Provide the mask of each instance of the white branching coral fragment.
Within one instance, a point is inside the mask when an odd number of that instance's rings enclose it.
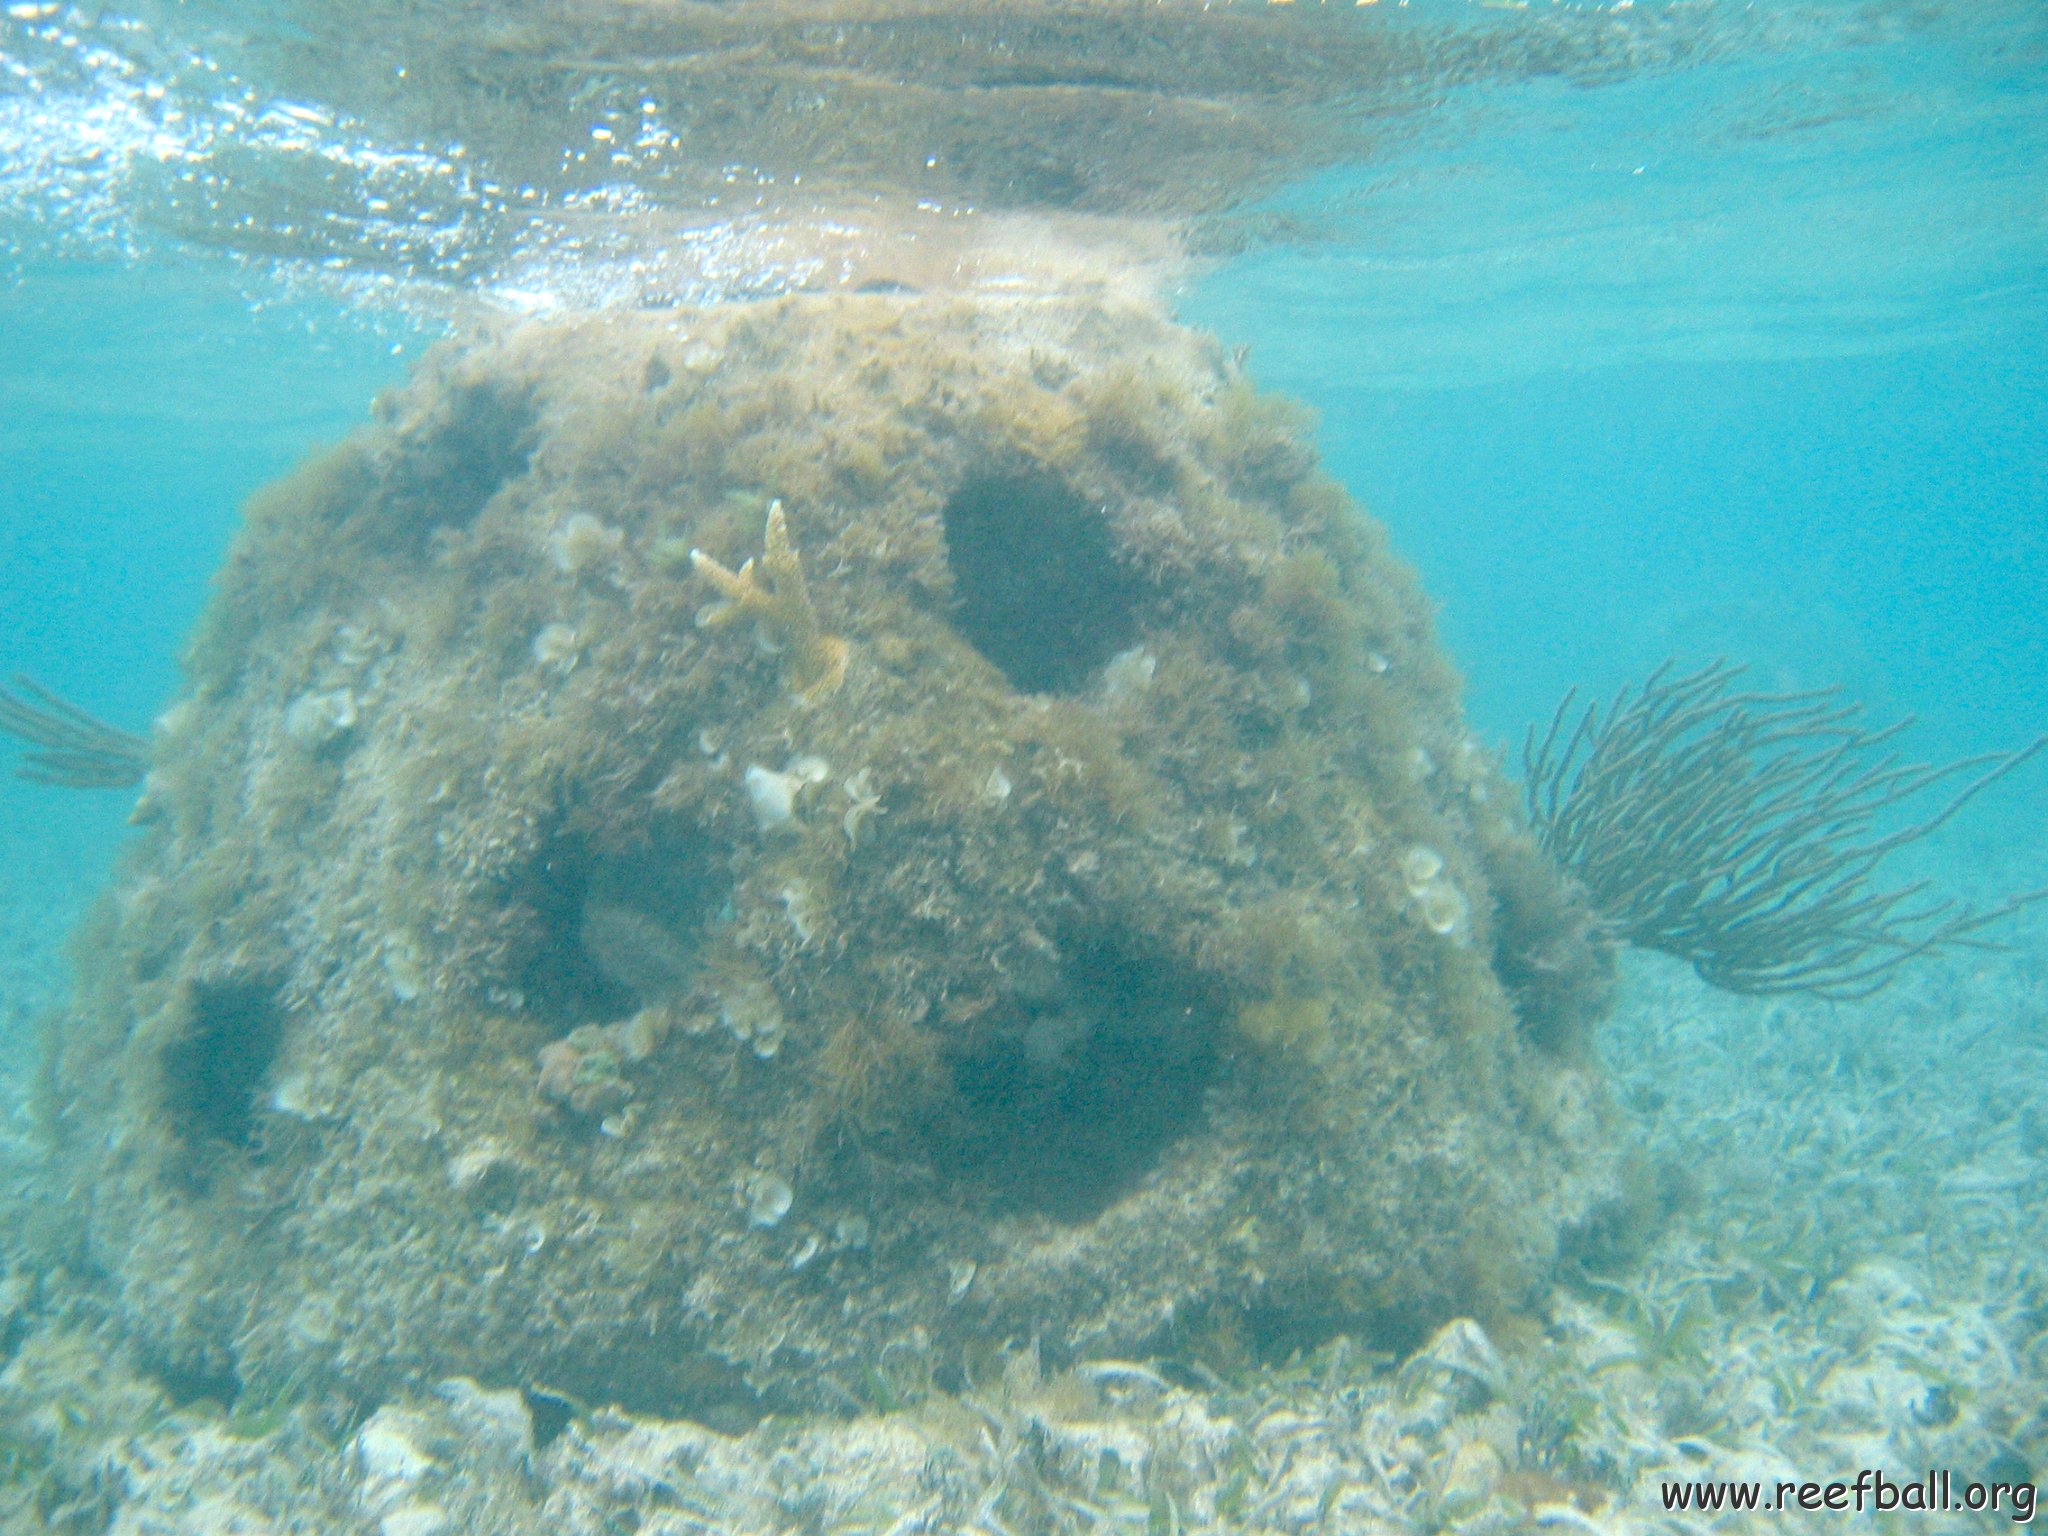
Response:
[[[822,632],[808,591],[799,556],[790,538],[781,502],[776,499],[768,508],[759,576],[753,558],[734,571],[696,548],[690,551],[691,568],[717,590],[721,599],[698,611],[697,624],[704,628],[720,628],[738,619],[753,618],[765,640],[782,655],[785,684],[802,699],[813,702],[834,692],[844,680],[850,651],[848,641]]]

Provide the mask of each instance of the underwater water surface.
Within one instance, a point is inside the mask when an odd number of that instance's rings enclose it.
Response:
[[[1236,200],[1160,180],[1189,256],[1162,266],[1168,309],[1238,350],[1253,381],[1309,405],[1324,466],[1381,523],[1433,606],[1474,733],[1517,776],[1522,738],[1574,686],[1602,698],[1666,660],[1733,659],[1771,691],[1842,685],[1880,723],[1915,715],[1906,755],[1934,760],[2015,749],[2048,730],[2048,19],[2038,4],[1469,6],[1404,0],[1389,27],[1421,50],[1311,161]],[[394,4],[381,47],[356,49],[292,7],[138,6],[127,16],[12,5],[0,27],[0,671],[27,674],[108,721],[141,732],[180,692],[180,657],[251,494],[356,429],[441,336],[529,317],[754,297],[831,282],[837,249],[765,232],[792,176],[788,166],[688,165],[687,86],[550,36],[544,11],[457,16],[512,57],[589,72],[567,119],[542,91],[461,98],[432,21]],[[1610,1531],[1759,1528],[1659,1509],[1659,1479],[1924,1475],[2048,1482],[2048,903],[1854,1001],[1728,996],[1664,957],[1629,954],[1595,1047],[1659,1229],[1564,1267],[1507,1384],[1446,1405],[1422,1470],[1374,1462],[1412,1495],[1395,1525],[1242,1494],[1251,1460],[1218,1452],[1185,1529],[1517,1529],[1517,1517]],[[65,995],[64,936],[115,877],[133,796],[0,780],[0,1048],[21,1105],[37,1059],[36,1025]],[[1900,871],[1981,904],[2048,885],[2048,765],[2035,760],[1902,857]],[[239,1425],[312,1509],[340,1508],[348,1476],[405,1483],[404,1455],[353,1421],[332,1461],[268,1422]],[[1115,154],[1069,144],[1046,181],[1091,216],[1117,215]],[[1023,173],[990,159],[900,219],[970,220]],[[1118,1529],[1107,1475],[1074,1507],[1010,1529]],[[1246,1419],[1263,1423],[1207,1364],[1150,1377]],[[126,1497],[206,1529],[207,1512],[130,1468]],[[478,1452],[437,1496],[518,1479]],[[626,1465],[655,1431],[588,1429]],[[665,1529],[749,1529],[703,1504]],[[1059,1059],[1066,1013],[1019,1048]],[[0,1395],[58,1392],[20,1367]],[[528,1391],[533,1425],[575,1409]],[[1136,1529],[1170,1507],[1140,1487]],[[1250,174],[1218,151],[1217,182]],[[20,1109],[16,1159],[36,1155]]]

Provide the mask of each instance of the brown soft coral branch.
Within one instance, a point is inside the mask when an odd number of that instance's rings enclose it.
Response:
[[[144,738],[110,727],[24,676],[16,673],[10,687],[0,686],[0,733],[11,735],[39,749],[28,753],[16,776],[35,782],[74,788],[127,788],[141,781],[148,768],[148,743]]]
[[[1981,910],[1928,896],[1923,880],[1887,887],[1878,872],[1888,855],[1937,831],[1981,792],[2048,748],[2048,735],[2016,750],[1930,765],[1902,762],[1888,747],[1909,722],[1872,729],[1833,689],[1789,694],[1732,691],[1742,669],[1719,661],[1693,674],[1673,676],[1668,662],[1638,688],[1622,690],[1604,712],[1591,704],[1574,717],[1575,694],[1568,694],[1543,735],[1531,730],[1524,752],[1529,818],[1543,847],[1582,884],[1614,937],[1685,958],[1710,985],[1751,994],[1803,992],[1838,998],[1864,997],[1889,983],[1907,962],[1934,951],[1982,943],[1981,929],[2047,896],[2048,888],[2020,893]],[[1919,818],[1896,822],[1944,785],[1947,796]]]

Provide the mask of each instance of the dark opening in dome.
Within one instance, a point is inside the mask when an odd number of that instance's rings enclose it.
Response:
[[[269,1072],[279,1045],[285,1014],[274,979],[247,977],[198,982],[191,987],[185,1030],[165,1049],[162,1059],[165,1107],[179,1135],[195,1146],[213,1142],[243,1149],[252,1143],[255,1095]]]
[[[598,850],[587,837],[566,833],[549,840],[516,882],[510,898],[531,915],[531,939],[519,985],[529,1010],[551,1027],[565,1032],[581,1024],[609,1022],[687,992],[694,982],[703,931],[730,896],[730,877],[714,846],[697,828],[681,824],[659,827],[649,839],[618,850]]]
[[[1202,979],[1146,953],[1124,934],[1095,932],[1069,948],[1056,984],[1041,996],[1008,999],[986,1014],[949,1059],[954,1096],[930,1128],[940,1167],[1004,1208],[1039,1211],[1063,1220],[1083,1220],[1108,1206],[1144,1175],[1167,1145],[1194,1125],[1216,1068],[1223,1009]]]
[[[1083,687],[1097,668],[1135,640],[1140,581],[1119,561],[1104,510],[1048,475],[1010,473],[979,476],[960,487],[943,512],[955,601],[953,625],[1022,692],[1072,693]]]

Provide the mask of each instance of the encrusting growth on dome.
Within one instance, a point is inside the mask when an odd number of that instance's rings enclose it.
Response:
[[[755,577],[755,561],[750,558],[735,572],[697,548],[690,551],[691,568],[716,588],[722,599],[698,611],[697,624],[704,628],[721,628],[739,618],[755,618],[765,636],[782,655],[785,680],[791,691],[807,701],[831,695],[844,681],[850,650],[847,640],[821,632],[796,549],[790,539],[781,502],[776,500],[768,507],[760,565],[767,583]]]

